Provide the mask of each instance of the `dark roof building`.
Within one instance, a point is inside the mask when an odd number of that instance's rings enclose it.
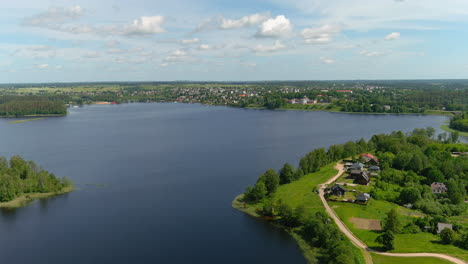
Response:
[[[380,171],[380,167],[375,165],[371,165],[370,167],[369,165],[369,170],[372,171]]]
[[[330,190],[332,195],[340,196],[344,195],[347,190],[342,186],[338,184],[335,184]]]
[[[364,185],[368,185],[370,181],[370,176],[368,171],[363,171],[358,175],[356,176],[355,181],[356,183]]]
[[[357,163],[353,163],[350,167],[351,170],[362,170],[364,168],[364,164],[363,164],[359,162],[355,162]]]

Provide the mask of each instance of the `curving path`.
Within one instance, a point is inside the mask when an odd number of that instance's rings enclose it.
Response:
[[[335,167],[338,171],[338,173],[326,182],[320,185],[319,194],[321,200],[328,214],[332,217],[339,228],[352,242],[354,244],[365,251],[388,256],[399,257],[434,257],[444,259],[457,264],[468,264],[465,261],[445,254],[431,253],[386,253],[374,250],[368,247],[365,243],[355,236],[341,220],[336,214],[333,209],[329,206],[324,196],[324,190],[328,184],[330,184],[337,180],[345,171],[344,166],[338,162]],[[366,263],[372,263],[372,260],[370,254],[365,254]]]

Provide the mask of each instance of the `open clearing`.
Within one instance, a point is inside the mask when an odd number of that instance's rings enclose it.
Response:
[[[370,230],[382,230],[381,224],[381,220],[371,219],[359,218],[355,217],[351,217],[349,221],[354,224],[355,228],[359,229]]]

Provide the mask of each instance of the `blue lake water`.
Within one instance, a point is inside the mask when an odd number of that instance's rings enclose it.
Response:
[[[9,156],[19,154],[60,176],[67,176],[76,183],[77,190],[69,194],[35,202],[21,209],[0,211],[0,255],[3,263],[241,263],[305,263],[303,256],[293,240],[285,233],[262,221],[250,217],[231,208],[231,201],[268,168],[277,169],[286,162],[296,164],[301,156],[315,148],[362,138],[369,138],[374,134],[401,130],[407,132],[417,128],[432,126],[437,129],[448,118],[441,116],[398,115],[361,115],[317,112],[252,110],[213,106],[165,103],[161,104],[145,104],[99,105],[70,109],[69,116],[8,125],[9,119],[0,119],[0,155]]]

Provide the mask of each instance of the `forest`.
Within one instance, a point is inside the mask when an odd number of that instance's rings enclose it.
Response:
[[[375,135],[368,141],[363,139],[323,148],[316,149],[302,157],[297,168],[287,163],[277,172],[270,169],[260,176],[253,187],[247,187],[243,200],[248,204],[256,205],[260,214],[271,217],[277,223],[291,230],[296,230],[311,245],[331,254],[334,248],[341,248],[334,251],[334,255],[328,255],[327,263],[353,263],[344,257],[352,250],[347,245],[343,236],[330,221],[327,215],[320,211],[311,216],[303,206],[294,207],[275,198],[278,188],[295,182],[311,173],[318,173],[325,165],[345,159],[359,160],[359,154],[370,152],[379,157],[382,171],[376,178],[371,191],[371,197],[376,200],[388,201],[401,206],[411,204],[413,210],[421,211],[426,217],[416,219],[404,226],[399,226],[398,217],[395,212],[389,212],[384,228],[385,232],[377,240],[386,246],[393,242],[393,234],[404,233],[435,232],[436,222],[447,222],[449,217],[465,214],[467,209],[465,201],[468,189],[468,156],[453,156],[452,152],[468,152],[468,145],[459,143],[457,133],[436,135],[433,128],[426,129],[416,129],[410,133],[406,134],[399,131],[388,134]],[[468,226],[454,224],[453,230],[444,232],[440,237],[442,243],[453,244],[468,250]],[[434,182],[445,183],[448,189],[446,193],[434,194],[430,186]],[[428,231],[427,226],[432,227]]]
[[[0,157],[0,202],[8,202],[24,194],[37,193],[48,193],[61,192],[64,188],[72,186],[72,182],[65,177],[61,178],[56,177],[53,173],[48,172],[36,164],[32,161],[25,161],[21,156],[12,156],[9,161],[4,157]]]
[[[67,115],[67,110],[66,105],[62,98],[57,96],[0,96],[0,116],[13,117],[25,116],[32,115],[30,116],[49,115]]]

